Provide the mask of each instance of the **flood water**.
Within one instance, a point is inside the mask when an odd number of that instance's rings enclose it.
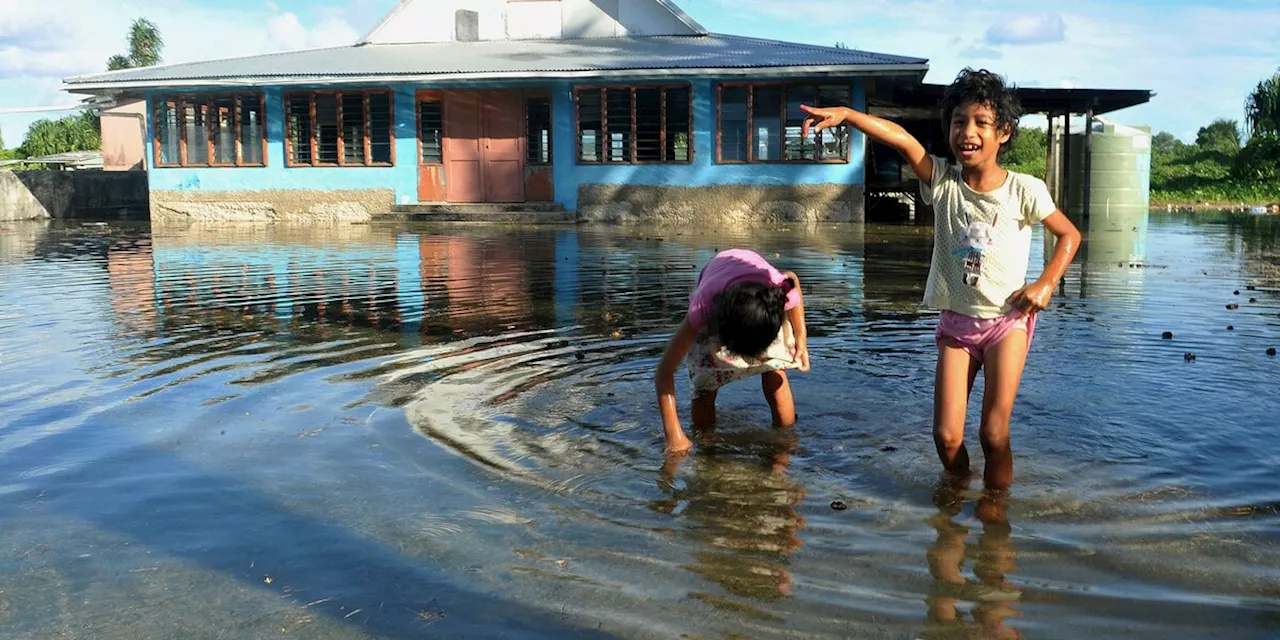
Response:
[[[1015,487],[1005,501],[941,486],[930,431],[935,317],[920,305],[931,249],[930,231],[905,227],[762,231],[475,227],[415,227],[156,229],[116,224],[7,224],[0,228],[0,636],[7,638],[809,638],[1277,638],[1280,629],[1280,359],[1265,352],[1280,345],[1280,219],[1153,214],[1143,238],[1092,239],[1039,324],[1014,416]],[[814,370],[792,376],[800,422],[793,432],[774,432],[757,384],[743,382],[720,393],[720,442],[666,465],[651,373],[703,262],[729,245],[753,247],[803,280]],[[970,406],[969,449],[980,466],[976,427],[982,377]],[[677,377],[683,415],[688,419],[687,378]]]

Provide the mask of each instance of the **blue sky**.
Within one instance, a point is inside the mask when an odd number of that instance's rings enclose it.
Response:
[[[1056,3],[996,0],[677,0],[682,7],[711,31],[820,44],[841,41],[854,48],[929,58],[931,67],[927,81],[945,83],[966,65],[988,67],[1020,85],[1152,89],[1158,94],[1151,104],[1115,113],[1113,119],[1130,124],[1144,124],[1191,140],[1199,127],[1217,118],[1242,119],[1243,100],[1253,86],[1280,66],[1280,3],[1276,0],[1076,0]],[[379,20],[397,0],[97,0],[0,0],[0,109],[74,104],[78,98],[58,91],[60,78],[104,69],[107,57],[124,50],[127,27],[134,17],[147,17],[158,24],[166,40],[165,62],[180,62],[351,43]],[[0,114],[0,131],[8,147],[17,146],[31,120],[56,114]]]

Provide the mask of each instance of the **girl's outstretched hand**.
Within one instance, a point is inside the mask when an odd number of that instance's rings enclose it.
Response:
[[[1048,282],[1037,281],[1023,287],[1014,292],[1007,300],[1013,307],[1029,314],[1038,312],[1046,309],[1053,295],[1053,285]]]
[[[818,108],[801,104],[800,109],[809,115],[802,121],[802,138],[808,138],[811,126],[814,132],[820,132],[826,129],[839,126],[845,123],[846,111],[844,107]]]

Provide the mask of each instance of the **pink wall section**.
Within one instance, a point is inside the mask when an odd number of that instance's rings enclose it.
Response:
[[[146,148],[144,144],[146,103],[143,99],[131,102],[125,102],[113,108],[103,111],[101,119],[101,144],[105,171],[145,170],[144,155]]]

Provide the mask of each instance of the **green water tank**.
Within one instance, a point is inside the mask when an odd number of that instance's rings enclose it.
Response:
[[[1090,230],[1112,229],[1126,227],[1127,223],[1146,218],[1150,203],[1151,136],[1149,127],[1134,127],[1094,121],[1093,125],[1089,224]],[[1084,185],[1086,142],[1084,132],[1071,133],[1070,155],[1068,169],[1070,175],[1069,216],[1078,224],[1082,218]]]
[[[1071,133],[1070,156],[1067,165],[1070,186],[1066,212],[1070,218],[1095,245],[1108,247],[1108,254],[1129,254],[1131,260],[1140,261],[1145,257],[1145,242],[1150,200],[1151,128],[1120,125],[1103,120],[1093,121],[1089,213],[1086,224],[1083,208],[1084,202],[1086,140],[1083,132]]]

